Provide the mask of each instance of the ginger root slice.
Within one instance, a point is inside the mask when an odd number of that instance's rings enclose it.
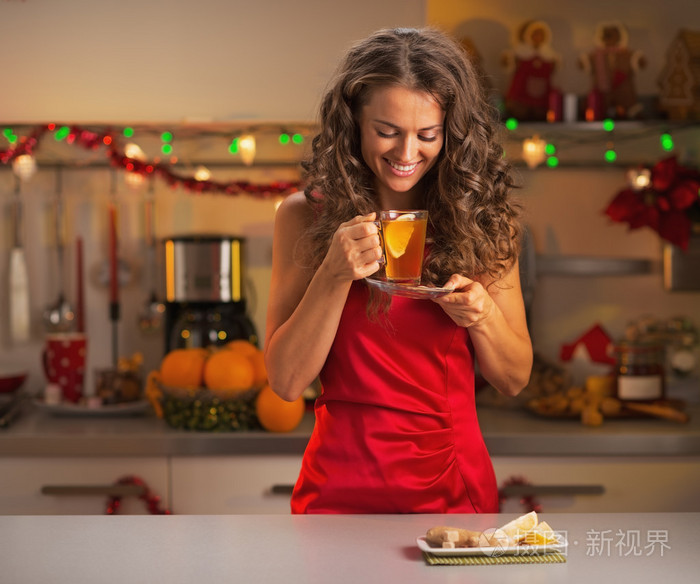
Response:
[[[453,543],[455,547],[478,547],[481,534],[481,532],[468,530],[456,527],[442,526],[437,526],[428,530],[426,534],[426,541],[433,547],[443,547],[443,543]]]

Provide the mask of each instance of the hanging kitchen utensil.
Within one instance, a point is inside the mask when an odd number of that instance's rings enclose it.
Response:
[[[30,319],[28,273],[21,232],[22,226],[21,180],[16,176],[14,208],[14,240],[10,258],[9,289],[10,333],[11,340],[16,343],[28,342],[30,335]]]
[[[57,274],[58,294],[56,300],[45,309],[43,316],[46,329],[50,332],[67,332],[73,329],[75,321],[75,314],[73,308],[67,300],[65,295],[64,280],[65,263],[64,250],[63,219],[62,182],[62,172],[59,167],[56,172],[56,194],[54,210],[55,228],[55,245],[57,261]]]
[[[144,204],[145,238],[147,256],[146,257],[145,276],[147,283],[148,297],[138,316],[139,329],[148,333],[157,332],[161,330],[165,313],[165,305],[159,301],[157,295],[155,273],[157,268],[156,263],[156,244],[154,222],[153,180],[150,181],[149,192]]]
[[[116,198],[117,192],[116,177],[116,173],[112,170],[111,179],[111,186],[108,206],[109,214],[109,288],[110,292],[109,297],[109,316],[112,326],[112,365],[116,369],[118,365],[119,348],[118,341],[118,323],[120,318],[119,287],[118,249],[117,232],[117,203]]]

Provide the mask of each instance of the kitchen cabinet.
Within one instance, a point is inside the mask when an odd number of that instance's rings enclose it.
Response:
[[[543,456],[505,457],[495,456],[493,462],[499,486],[513,478],[520,478],[535,486],[590,487],[602,487],[602,493],[594,494],[534,495],[545,512],[589,513],[622,512],[700,512],[700,456],[618,457],[549,457]],[[506,498],[503,511],[516,512],[521,509],[518,497]]]
[[[171,463],[173,512],[179,514],[290,514],[290,494],[287,488],[295,483],[301,466],[302,455],[235,455],[225,456],[171,457]]]
[[[108,494],[102,490],[91,495],[84,492],[97,487],[112,487],[120,478],[130,475],[135,475],[144,481],[153,493],[160,496],[164,507],[170,507],[170,497],[168,461],[166,457],[136,457],[132,458],[92,457],[9,457],[0,459],[0,515],[92,515],[105,513]],[[147,506],[136,496],[127,496],[122,499],[120,514],[148,514]],[[69,491],[64,494],[51,494],[46,491]]]

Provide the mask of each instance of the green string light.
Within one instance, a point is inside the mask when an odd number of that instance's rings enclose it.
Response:
[[[549,156],[556,154],[556,148],[554,144],[548,143],[547,143],[545,147],[545,153]]]
[[[279,143],[283,145],[285,145],[289,144],[291,139],[288,133],[281,133],[279,137]]]
[[[123,133],[124,137],[129,138],[133,137],[134,133],[134,129],[130,127],[125,127],[123,131]]]
[[[8,141],[9,143],[14,144],[18,141],[18,137],[14,132],[12,128],[6,128],[2,131],[4,136]]]
[[[239,148],[239,138],[234,138],[228,148],[229,153],[233,155],[238,154]]]
[[[508,118],[505,123],[505,128],[511,131],[512,131],[516,130],[518,126],[518,122],[517,119],[513,118]]]
[[[292,140],[294,144],[299,144],[303,143],[303,136],[300,134],[296,133],[292,136]]]
[[[617,153],[612,149],[607,149],[604,156],[606,162],[610,163],[614,163],[617,159]]]
[[[674,144],[673,139],[671,135],[667,133],[663,133],[660,137],[661,148],[665,151],[672,151],[674,148]]]
[[[170,144],[163,144],[161,148],[161,152],[165,155],[170,155],[173,151],[173,146]]]
[[[547,166],[551,168],[555,168],[559,165],[559,161],[557,157],[555,156],[549,156],[546,161]]]
[[[603,129],[608,132],[612,132],[614,130],[615,126],[615,122],[611,119],[605,119],[603,122]]]
[[[60,128],[55,132],[54,137],[56,141],[60,141],[64,139],[69,135],[70,131],[69,127],[65,126],[64,126]]]

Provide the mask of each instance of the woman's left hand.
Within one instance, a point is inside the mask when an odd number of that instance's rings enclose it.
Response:
[[[464,327],[477,326],[489,318],[498,308],[490,295],[481,283],[454,273],[443,287],[454,288],[454,292],[433,300],[440,305],[448,316],[458,325]]]

